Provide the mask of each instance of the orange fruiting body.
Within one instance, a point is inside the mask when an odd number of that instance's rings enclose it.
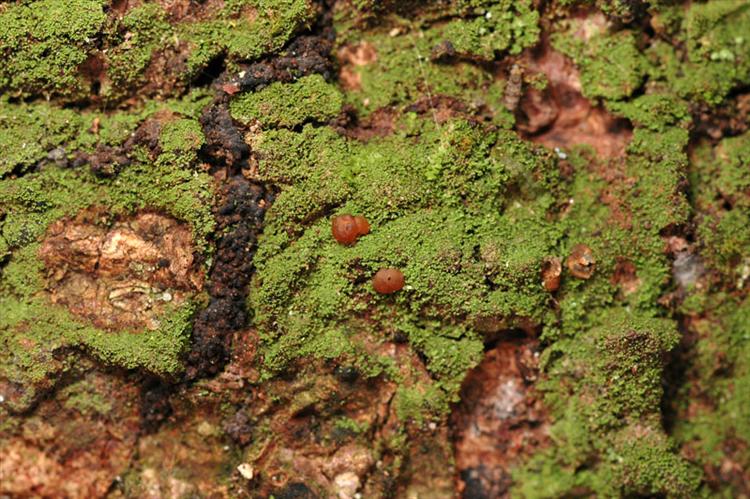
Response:
[[[542,279],[543,285],[546,291],[551,292],[556,291],[560,286],[562,270],[562,265],[559,258],[549,257],[544,260],[542,266]]]
[[[582,279],[587,279],[591,278],[594,272],[596,262],[593,256],[592,250],[587,246],[583,244],[578,244],[572,248],[571,253],[566,261],[566,265],[573,276]]]
[[[350,215],[343,215],[332,218],[332,232],[333,236],[339,243],[347,245],[353,244],[356,240],[359,234],[357,229],[357,225],[354,217]]]
[[[372,282],[375,291],[382,294],[391,294],[400,290],[404,287],[405,281],[404,275],[400,270],[393,268],[382,268],[375,275]]]
[[[362,216],[343,215],[332,218],[332,233],[334,238],[340,243],[346,245],[350,245],[354,243],[358,237],[369,233],[370,227],[368,221]]]
[[[368,221],[362,216],[354,216],[354,220],[356,225],[357,232],[359,237],[360,236],[368,234],[370,230],[370,226]]]

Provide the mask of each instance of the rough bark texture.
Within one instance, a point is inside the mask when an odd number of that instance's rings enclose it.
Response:
[[[750,79],[750,1],[685,2],[661,0],[203,0],[0,0],[0,319],[0,497],[111,498],[211,497],[340,498],[750,497]],[[340,244],[332,235],[331,220],[342,215],[366,218],[370,228]],[[398,286],[373,288],[373,277],[380,269],[397,269]]]

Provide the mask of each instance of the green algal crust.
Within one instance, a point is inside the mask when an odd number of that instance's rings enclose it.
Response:
[[[750,302],[747,298],[740,300],[724,294],[717,293],[708,299],[700,311],[713,310],[717,311],[698,325],[697,331],[706,341],[696,351],[692,361],[693,377],[682,389],[679,408],[684,411],[691,401],[691,394],[699,393],[712,404],[696,405],[692,415],[677,421],[674,433],[676,439],[701,453],[700,461],[719,467],[725,456],[723,445],[736,438],[746,442],[750,439],[750,426],[747,419],[747,404],[750,397],[750,363],[747,358],[750,353]],[[736,449],[745,460],[749,457],[747,449],[741,447]],[[721,364],[717,363],[717,359],[722,359]]]
[[[750,75],[750,5],[744,0],[727,0],[727,1],[692,4],[686,12],[682,28],[686,43],[688,68],[683,69],[684,75],[676,82],[687,86],[691,95],[704,99],[711,104],[716,104],[735,86],[747,81]]]
[[[95,378],[90,375],[67,386],[60,391],[60,396],[64,401],[63,405],[67,409],[74,409],[85,415],[90,414],[95,414],[105,416],[109,414],[113,408],[112,401],[104,397],[107,396],[100,391],[102,387],[95,385]]]
[[[615,478],[624,485],[622,489],[624,495],[634,495],[645,496],[662,494],[668,497],[697,497],[696,491],[701,481],[701,470],[677,455],[677,449],[673,442],[663,434],[660,428],[654,432],[638,426],[616,435],[611,457],[623,461],[622,467],[614,466]]]
[[[219,55],[225,55],[229,63],[256,59],[265,54],[280,50],[293,34],[311,24],[317,11],[310,0],[236,0],[227,2],[215,19],[179,26],[180,38],[187,40],[191,47],[187,62],[187,70],[190,75],[195,75]]]
[[[215,221],[211,212],[214,188],[212,178],[197,170],[197,152],[204,140],[200,125],[193,117],[205,101],[203,95],[191,95],[182,101],[168,102],[131,115],[102,116],[98,137],[87,130],[96,114],[80,115],[63,124],[71,127],[50,145],[36,146],[27,157],[13,158],[13,166],[26,165],[46,154],[44,150],[52,145],[63,145],[71,150],[92,148],[96,141],[115,145],[125,140],[138,123],[159,111],[184,112],[163,123],[159,142],[162,153],[152,160],[146,151],[136,148],[130,152],[131,163],[112,178],[98,178],[85,167],[74,169],[59,167],[49,161],[38,171],[0,181],[0,250],[5,260],[0,272],[0,342],[5,352],[12,352],[0,366],[0,376],[24,387],[24,393],[17,410],[34,399],[37,386],[46,386],[47,379],[60,369],[67,369],[76,356],[67,356],[62,364],[53,360],[59,350],[80,347],[108,363],[127,368],[141,368],[163,375],[175,374],[182,369],[181,356],[189,341],[193,314],[202,304],[200,295],[179,306],[173,307],[158,318],[160,324],[156,330],[132,331],[106,331],[98,329],[83,319],[75,317],[63,307],[50,304],[43,291],[46,287],[43,264],[38,255],[41,239],[52,222],[64,217],[73,217],[83,209],[106,205],[109,221],[144,209],[161,211],[189,224],[197,252],[210,257],[209,237],[214,231]],[[26,107],[34,122],[43,122],[44,117],[67,117],[63,110],[40,104]]]
[[[696,3],[686,7],[681,5],[651,6],[655,17],[652,23],[662,34],[644,49],[639,49],[636,31],[616,28],[612,23],[602,24],[593,18],[565,21],[559,24],[558,32],[552,35],[553,46],[573,59],[580,70],[584,96],[603,99],[613,104],[630,96],[647,81],[646,94],[664,94],[651,116],[657,117],[660,105],[668,104],[672,111],[678,99],[686,103],[718,104],[735,88],[750,77],[750,8],[745,1],[726,0],[718,2]]]
[[[45,157],[49,151],[69,141],[74,140],[83,126],[84,120],[79,113],[72,110],[60,109],[45,103],[33,104],[19,104],[11,105],[0,99],[0,148],[3,152],[0,158],[0,178],[13,171],[20,173]]]
[[[518,485],[516,493],[520,498],[557,497],[574,487],[605,498],[636,494],[663,494],[679,497],[689,496],[699,485],[700,472],[679,457],[661,429],[659,408],[662,394],[661,382],[664,353],[676,345],[680,338],[672,321],[635,315],[623,309],[611,308],[601,324],[578,337],[556,342],[544,351],[542,362],[546,364],[547,377],[540,385],[540,389],[549,392],[546,401],[556,420],[551,429],[554,446],[532,458],[515,476]],[[596,455],[601,461],[594,467],[587,465]]]
[[[481,361],[484,341],[502,331],[532,323],[542,325],[543,373],[539,387],[551,411],[551,446],[517,469],[515,496],[524,497],[661,495],[679,497],[733,493],[730,485],[719,491],[699,490],[700,470],[679,457],[678,445],[701,464],[719,469],[727,455],[727,442],[750,442],[747,408],[750,404],[750,302],[742,295],[750,277],[748,135],[724,139],[718,145],[696,144],[687,160],[689,109],[718,103],[750,77],[750,10],[744,1],[648,3],[655,35],[646,44],[635,30],[599,20],[556,23],[555,47],[571,56],[580,68],[584,93],[636,126],[625,159],[605,163],[584,147],[567,151],[566,180],[559,178],[556,159],[501,129],[513,123],[502,104],[503,86],[487,69],[466,60],[489,60],[533,46],[539,35],[537,14],[524,2],[471,1],[416,6],[411,13],[425,23],[389,18],[378,28],[339,40],[371,43],[378,57],[367,65],[349,67],[360,81],[344,95],[317,76],[232,98],[232,114],[242,122],[262,125],[247,137],[258,157],[257,178],[280,186],[261,239],[248,304],[262,339],[263,381],[296,367],[311,386],[288,404],[292,409],[326,405],[329,385],[319,383],[321,362],[355,366],[364,377],[384,377],[399,385],[393,405],[400,421],[424,422],[447,415],[466,371]],[[146,101],[142,110],[109,114],[70,110],[42,102],[0,103],[0,225],[0,347],[10,354],[0,364],[0,377],[28,388],[27,401],[33,399],[33,388],[75,363],[76,355],[55,355],[78,347],[116,365],[167,374],[180,371],[179,354],[187,345],[191,316],[201,297],[166,314],[158,332],[103,332],[44,300],[39,240],[51,222],[94,205],[110,206],[112,218],[154,208],[191,224],[199,252],[210,255],[212,183],[196,166],[204,138],[196,117],[210,92],[200,91],[181,101]],[[117,101],[140,83],[155,54],[171,50],[187,56],[186,82],[222,56],[229,69],[279,50],[315,17],[313,3],[295,0],[231,0],[199,21],[169,23],[162,8],[149,2],[126,12],[123,18],[104,14],[103,2],[44,0],[0,7],[0,51],[10,62],[0,72],[0,87],[15,96],[56,96],[66,103],[87,97],[91,84],[79,69],[104,46],[109,73],[101,80],[104,100]],[[685,179],[690,181],[690,200],[698,211],[696,240],[702,263],[727,289],[689,285],[679,310],[700,338],[676,407],[693,415],[675,422],[670,441],[661,423],[663,360],[679,339],[677,326],[656,303],[670,285],[671,267],[662,235],[691,221]],[[92,152],[97,145],[120,146],[144,119],[165,108],[177,115],[163,124],[156,159],[143,150],[130,151],[132,163],[110,180],[55,166],[59,153]],[[361,117],[388,105],[395,116],[393,134],[363,143],[342,137],[322,124],[338,114],[344,102],[354,105]],[[541,288],[541,262],[552,255],[563,259],[577,243],[589,245],[597,263],[590,280],[575,279],[564,270],[561,288],[552,296]],[[353,247],[338,246],[330,236],[330,217],[344,212],[366,215],[373,229]],[[409,105],[446,96],[460,100],[484,125],[457,118],[409,112]],[[370,277],[381,266],[397,266],[405,272],[407,288],[387,298],[371,291]],[[69,405],[83,412],[106,413],[108,406],[83,381],[65,389]],[[396,340],[425,361],[426,373],[404,363],[376,351],[379,343]],[[609,16],[627,21],[636,2],[560,2],[553,5],[596,5]],[[463,61],[429,62],[434,48],[448,39]],[[357,0],[359,12],[382,12],[387,3]],[[389,443],[396,451],[407,448],[407,434],[399,431]],[[341,433],[367,431],[348,420],[336,423]],[[41,12],[60,14],[43,19],[39,37],[29,37]],[[748,451],[740,444],[731,459],[748,462]],[[691,405],[696,393],[711,404]]]
[[[109,184],[81,171],[62,170],[52,167],[39,174],[28,174],[24,178],[0,183],[0,206],[7,211],[2,224],[2,235],[12,253],[2,270],[0,280],[2,316],[0,323],[0,338],[6,351],[15,352],[0,368],[9,379],[30,382],[38,381],[46,376],[48,367],[44,359],[62,347],[81,346],[107,362],[128,368],[143,367],[150,371],[162,374],[175,373],[181,369],[180,356],[189,339],[192,314],[199,305],[194,300],[165,313],[157,330],[134,332],[127,331],[113,332],[100,330],[73,316],[62,307],[52,306],[41,292],[45,287],[43,265],[38,256],[39,240],[51,222],[64,216],[72,216],[82,209],[98,205],[108,206],[112,215],[131,213],[142,208],[159,209],[176,217],[193,223],[194,235],[201,248],[205,248],[205,236],[213,230],[210,206],[211,181],[203,175],[165,171],[165,167],[133,165]],[[194,195],[201,192],[206,193],[203,200]]]
[[[670,93],[651,93],[636,97],[627,101],[617,101],[607,102],[607,106],[613,113],[626,118],[637,127],[647,129],[654,132],[658,132],[674,125],[686,128],[686,122],[690,118],[687,102]]]
[[[664,313],[658,302],[671,280],[671,265],[664,252],[662,229],[687,223],[691,209],[679,186],[685,185],[688,169],[687,149],[688,141],[686,102],[663,89],[626,101],[629,90],[605,95],[589,83],[589,95],[599,95],[614,112],[631,119],[636,126],[624,160],[601,161],[584,149],[570,151],[569,160],[575,170],[570,193],[571,206],[560,222],[567,236],[567,248],[576,243],[588,244],[597,262],[593,277],[586,281],[564,279],[558,297],[560,323],[549,324],[541,334],[549,343],[542,356],[545,378],[538,384],[553,415],[552,439],[555,444],[516,471],[518,497],[557,497],[576,489],[602,497],[636,494],[660,494],[683,497],[697,493],[701,472],[681,458],[662,430],[660,421],[664,356],[676,345],[679,338],[675,322],[660,318]],[[629,179],[615,186],[602,178],[602,171]]]
[[[503,98],[479,97],[483,90],[496,87],[482,68],[462,63],[447,65],[428,61],[427,55],[443,38],[439,27],[414,32],[401,28],[398,34],[364,36],[378,54],[374,62],[350,68],[359,76],[359,86],[348,91],[345,97],[365,114],[386,105],[397,109],[393,135],[362,143],[342,138],[329,129],[308,125],[299,130],[267,130],[247,136],[259,158],[258,177],[281,185],[281,193],[268,213],[256,260],[257,272],[248,301],[263,341],[261,352],[267,377],[299,365],[309,356],[360,366],[366,376],[387,376],[399,385],[394,405],[400,419],[421,422],[444,415],[467,369],[481,359],[483,339],[505,329],[531,323],[543,324],[545,382],[539,384],[554,413],[554,447],[518,470],[519,496],[537,497],[547,488],[552,498],[582,486],[600,496],[643,493],[685,495],[696,489],[700,473],[680,458],[659,424],[663,359],[679,340],[675,323],[660,317],[664,312],[656,303],[672,277],[660,231],[688,220],[689,206],[679,187],[686,180],[687,104],[668,92],[650,93],[626,102],[641,82],[618,81],[600,92],[607,105],[637,124],[626,160],[603,165],[585,148],[568,152],[574,172],[567,183],[559,178],[554,160],[506,131],[453,118],[439,124],[429,112],[420,116],[408,112],[408,105],[443,93],[499,117]],[[565,257],[576,243],[589,245],[598,264],[592,278],[584,281],[565,274],[552,311],[538,275],[545,257]],[[373,353],[372,343],[398,338],[423,357],[432,382],[422,381],[413,369],[402,370]],[[350,248],[337,245],[330,236],[330,216],[341,213],[363,214],[373,229]],[[397,266],[405,272],[407,288],[391,297],[378,296],[370,289],[370,276],[381,266]],[[616,39],[626,44],[642,79],[647,67],[630,34]],[[614,188],[600,174],[613,168],[630,181]],[[651,441],[630,447],[622,436],[638,434],[640,428]],[[606,54],[609,40],[604,40],[597,54]],[[534,486],[541,472],[546,487]],[[602,204],[605,195],[617,202]]]
[[[107,104],[119,102],[145,84],[150,69],[157,71],[154,82],[165,81],[159,93],[175,96],[184,92],[185,86],[219,56],[225,56],[230,68],[241,61],[254,60],[281,49],[296,32],[309,26],[318,11],[310,0],[238,0],[225,2],[220,8],[206,7],[207,15],[200,21],[170,19],[161,4],[150,2],[136,5],[122,13],[113,9],[104,0],[37,0],[0,6],[0,53],[6,62],[0,70],[0,90],[19,97],[48,96],[67,102],[83,102],[93,98]]]
[[[563,329],[553,326],[544,329],[543,338],[551,340],[559,338],[559,334],[571,334],[586,330],[597,322],[597,314],[607,314],[609,307],[618,302],[624,302],[650,315],[662,313],[657,301],[670,279],[670,264],[663,251],[664,243],[659,232],[665,227],[685,223],[689,213],[687,201],[677,187],[685,180],[687,131],[672,127],[669,132],[658,133],[638,128],[628,149],[627,162],[616,166],[631,182],[615,187],[587,171],[593,158],[586,153],[577,158],[577,154],[570,154],[577,171],[570,194],[571,206],[560,223],[560,229],[568,234],[566,253],[575,244],[585,244],[591,248],[597,267],[593,277],[584,283],[576,280],[564,281],[565,294],[559,303]],[[613,279],[616,271],[630,265],[634,267],[634,274],[626,277],[626,285]],[[606,204],[600,201],[602,194],[617,202]]]
[[[506,132],[494,132],[458,119],[437,127],[432,120],[405,115],[401,133],[364,144],[337,136],[331,129],[306,126],[299,132],[280,130],[261,133],[252,146],[260,155],[259,171],[263,179],[286,183],[267,216],[255,263],[257,268],[249,300],[263,343],[264,366],[270,376],[306,355],[354,363],[373,376],[384,371],[397,382],[406,381],[388,359],[366,354],[368,344],[403,336],[425,359],[434,383],[399,388],[396,405],[402,417],[418,419],[446,414],[449,402],[455,401],[465,372],[480,361],[483,350],[481,333],[472,323],[513,325],[527,317],[540,322],[547,297],[538,278],[541,261],[553,251],[559,235],[547,217],[552,199],[543,194],[557,176],[552,158]],[[347,248],[332,240],[327,212],[364,214],[372,226],[371,233]],[[369,281],[379,267],[398,266],[406,276],[407,288],[392,297],[376,295]]]
[[[207,238],[213,229],[213,217],[205,204],[213,194],[209,177],[194,171],[198,151],[204,140],[200,126],[196,119],[184,117],[166,123],[160,141],[165,152],[151,164],[144,151],[132,153],[139,161],[111,182],[113,200],[117,208],[132,210],[149,206],[166,210],[183,220],[190,222],[198,245],[203,252],[208,251]],[[96,144],[118,145],[124,141],[139,123],[158,110],[171,109],[194,113],[196,101],[189,95],[185,100],[163,104],[133,115],[101,116],[101,131],[97,136],[89,130],[91,123],[100,115],[74,113],[44,104],[0,107],[9,125],[6,129],[0,129],[0,141],[20,146],[9,148],[10,154],[3,158],[5,171],[0,173],[21,172],[46,158],[49,150],[59,146],[65,151],[80,151],[93,150]],[[6,180],[0,200],[5,202],[0,206],[0,213],[10,211],[4,200],[22,190],[24,185],[31,186],[47,182],[46,178],[57,178],[54,167],[50,175],[33,175],[22,181]],[[56,206],[80,206],[79,202],[60,200]],[[102,182],[92,177],[84,182],[93,183]],[[198,107],[206,101],[198,96]],[[14,210],[8,217],[21,216]],[[29,198],[33,193],[29,191],[23,195]]]
[[[97,34],[107,20],[103,10],[103,0],[73,0],[62,2],[58,0],[41,0],[0,6],[0,53],[5,61],[0,69],[0,90],[8,90],[22,96],[38,94],[58,94],[71,98],[84,96],[88,89],[78,70],[95,48]]]
[[[699,213],[697,217],[697,241],[701,265],[712,278],[704,285],[690,287],[679,311],[691,319],[692,328],[699,340],[692,349],[686,380],[671,405],[680,417],[675,418],[674,438],[704,465],[717,470],[729,459],[738,463],[747,462],[750,457],[746,446],[737,442],[750,442],[750,428],[747,409],[750,403],[750,303],[745,292],[750,274],[750,240],[747,235],[747,227],[750,222],[750,199],[747,194],[749,180],[746,173],[750,150],[750,133],[725,139],[714,145],[706,142],[697,145],[692,154],[689,177],[695,205]],[[729,497],[736,495],[735,484],[728,482],[720,490],[711,492]]]
[[[507,0],[491,4],[488,8],[475,8],[473,13],[479,16],[473,19],[459,19],[452,21],[445,25],[442,36],[451,43],[458,53],[470,55],[490,61],[502,53],[519,54],[523,49],[535,44],[538,39],[540,31],[538,25],[539,15],[537,11],[532,8],[530,1],[510,1]]]
[[[618,30],[610,24],[606,25],[595,24],[589,19],[569,21],[561,24],[563,28],[552,37],[553,45],[574,60],[580,69],[584,95],[589,97],[615,101],[628,97],[648,78],[649,86],[646,93],[661,93],[666,86],[668,93],[690,102],[703,102],[713,105],[720,103],[732,89],[746,81],[750,75],[750,8],[745,1],[728,0],[716,2],[694,3],[689,6],[675,5],[656,8],[653,24],[663,34],[642,51],[637,47],[636,32],[626,29]]]
[[[347,102],[355,106],[363,116],[382,107],[407,105],[421,99],[430,99],[448,95],[463,101],[471,110],[486,109],[499,125],[512,124],[512,118],[502,105],[503,87],[493,76],[474,64],[467,62],[457,62],[449,64],[436,64],[428,61],[433,48],[445,40],[441,28],[427,29],[423,31],[413,31],[407,28],[397,36],[392,36],[387,33],[377,34],[364,34],[358,41],[372,45],[377,53],[377,59],[369,64],[350,68],[360,79],[359,86],[346,93]]]
[[[342,441],[351,436],[354,436],[366,433],[369,427],[366,423],[360,423],[352,419],[345,417],[341,417],[335,421],[333,433],[334,433],[334,438],[338,437]]]
[[[590,29],[589,39],[578,39],[568,31],[555,34],[552,39],[553,47],[572,58],[580,70],[584,96],[593,99],[602,98],[610,100],[619,100],[629,97],[643,83],[646,72],[646,60],[637,47],[634,33],[625,31],[613,33],[597,32],[595,27],[589,26],[590,20],[571,22],[571,31]]]
[[[43,161],[53,163],[57,160],[47,157],[53,149],[60,148],[60,159],[71,159],[74,152],[93,152],[97,146],[121,146],[140,123],[158,111],[170,111],[191,119],[193,124],[188,126],[183,120],[182,125],[166,124],[167,136],[161,142],[187,140],[182,152],[194,154],[202,143],[202,133],[196,120],[210,96],[204,91],[195,91],[178,100],[162,102],[151,101],[141,108],[125,113],[102,113],[89,111],[79,112],[42,102],[12,104],[0,98],[0,148],[4,152],[0,158],[0,180],[12,173],[21,174]],[[192,127],[193,131],[183,139],[176,137],[170,139],[169,135],[176,126],[183,127]]]
[[[265,127],[282,127],[291,128],[309,121],[319,123],[326,122],[337,115],[340,111],[343,103],[342,95],[336,87],[325,82],[321,75],[313,75],[300,78],[297,82],[290,84],[274,83],[260,91],[244,94],[232,101],[230,109],[233,118],[243,123],[248,124],[256,121]]]
[[[106,99],[112,100],[124,97],[133,86],[144,83],[146,70],[151,62],[154,53],[159,47],[169,47],[169,39],[172,35],[172,28],[166,19],[167,15],[163,8],[157,4],[144,4],[131,10],[109,30],[111,33],[108,38],[109,43],[116,45],[107,53],[107,78],[99,93]]]
[[[637,11],[645,7],[640,4],[634,3],[629,0],[602,0],[588,1],[584,0],[582,3],[594,3],[598,9],[608,16],[613,18],[622,20],[627,22],[633,20]],[[652,11],[657,11],[659,8],[659,4],[663,3],[663,0],[653,0],[648,4]]]
[[[188,118],[182,118],[166,123],[162,129],[160,137],[160,145],[163,152],[173,153],[177,154],[188,151],[197,152],[205,142],[205,138],[200,124],[197,120]]]
[[[696,204],[701,210],[698,230],[702,248],[701,254],[708,259],[710,267],[729,277],[731,282],[735,282],[747,271],[743,268],[748,265],[747,257],[750,253],[750,240],[746,228],[750,218],[750,197],[746,194],[750,188],[750,173],[747,168],[750,157],[750,132],[740,136],[723,139],[715,148],[706,143],[696,148],[693,154],[693,166],[690,177]]]
[[[589,404],[579,416],[588,419],[586,423],[593,433],[605,427],[616,427],[630,420],[639,421],[643,416],[658,415],[658,406],[662,391],[661,384],[662,353],[670,350],[676,345],[679,338],[674,323],[665,319],[653,319],[628,313],[613,307],[603,319],[607,321],[607,326],[596,326],[579,337],[557,341],[543,353],[542,363],[547,363],[560,356],[560,361],[550,363],[547,372],[550,378],[541,384],[543,391],[550,383],[555,384],[568,376],[570,369],[580,370],[570,382],[579,384],[567,387],[583,399],[589,400]],[[569,401],[551,396],[546,399],[553,411],[564,411]]]

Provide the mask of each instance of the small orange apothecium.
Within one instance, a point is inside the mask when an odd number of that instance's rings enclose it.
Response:
[[[368,234],[370,230],[370,226],[368,221],[362,216],[354,216],[355,225],[359,236]]]
[[[400,290],[404,287],[405,281],[404,275],[400,270],[393,268],[383,268],[376,273],[372,281],[375,291],[382,294],[391,294]]]
[[[362,216],[343,215],[332,218],[332,233],[337,242],[346,245],[351,245],[361,236],[369,233],[370,227],[368,221]]]

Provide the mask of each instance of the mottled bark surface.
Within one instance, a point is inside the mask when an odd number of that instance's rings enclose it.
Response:
[[[746,0],[687,2],[656,0],[436,0],[432,1],[308,0],[0,0],[0,253],[0,497],[111,498],[257,497],[261,498],[748,497],[750,478],[750,297],[750,3]],[[339,242],[331,223],[342,214],[366,218],[369,230]],[[384,288],[373,278],[387,268],[399,285]]]

